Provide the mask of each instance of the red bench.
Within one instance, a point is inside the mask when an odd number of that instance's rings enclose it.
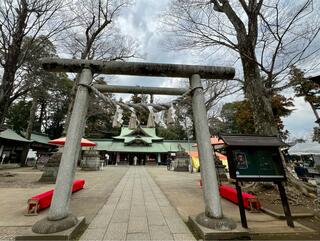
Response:
[[[236,204],[238,204],[237,192],[236,189],[227,185],[220,185],[219,189],[220,193],[220,196]],[[242,192],[242,195],[244,206],[247,209],[259,209],[261,208],[261,204],[258,199],[257,196],[244,192]]]
[[[37,215],[40,210],[47,208],[51,205],[52,197],[53,197],[54,189],[52,189],[48,191],[34,196],[29,199],[28,202],[27,214],[25,215]],[[73,184],[72,190],[72,194],[73,193],[84,188],[85,180],[80,179],[82,180],[80,180],[75,180]]]

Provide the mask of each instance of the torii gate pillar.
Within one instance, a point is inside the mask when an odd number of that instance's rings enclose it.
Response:
[[[219,230],[231,230],[237,227],[234,221],[223,216],[218,183],[214,159],[213,156],[213,150],[211,142],[206,109],[202,83],[201,82],[201,76],[198,74],[194,74],[189,79],[192,92],[192,101],[193,121],[195,128],[196,137],[199,155],[201,171],[201,176],[203,183],[203,196],[205,204],[205,212],[196,217],[197,222],[204,226]]]
[[[77,89],[73,110],[71,115],[70,124],[67,132],[67,136],[60,164],[55,186],[55,190],[49,212],[48,217],[40,220],[32,226],[32,231],[36,233],[45,234],[53,233],[65,230],[72,227],[77,224],[78,220],[76,216],[70,214],[69,209],[73,183],[75,173],[82,134],[85,127],[85,123],[89,100],[89,92],[87,87],[79,85]],[[89,85],[92,81],[92,71],[88,68],[84,68],[81,73],[80,80],[80,84]]]

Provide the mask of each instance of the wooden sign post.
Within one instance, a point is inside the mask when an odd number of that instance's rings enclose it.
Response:
[[[241,135],[225,135],[223,134],[219,137],[225,142],[229,168],[230,178],[235,179],[236,181],[236,186],[240,215],[243,228],[248,228],[243,202],[241,188],[238,182],[248,181],[259,182],[274,182],[278,187],[284,211],[288,226],[294,227],[294,225],[284,187],[283,188],[282,181],[286,181],[285,171],[281,157],[279,147],[286,145],[278,138],[274,136]]]

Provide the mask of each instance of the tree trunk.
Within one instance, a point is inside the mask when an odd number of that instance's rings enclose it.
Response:
[[[2,96],[0,103],[0,125],[4,124],[5,120],[5,118],[7,114],[9,107],[8,103],[10,102],[7,97],[8,96]],[[0,88],[2,88],[1,86]]]
[[[310,105],[313,111],[317,121],[319,121],[320,120],[319,113],[318,113],[316,108],[313,104],[312,102],[308,101],[308,102]],[[319,127],[320,126],[320,122],[318,122]]]
[[[17,61],[16,59],[18,58],[19,54],[16,53],[17,51],[10,48],[7,57],[6,62],[4,66],[4,71],[2,79],[2,84],[0,87],[0,124],[3,124],[7,113],[11,102],[10,98],[13,92],[13,86],[15,78],[15,74],[17,69]]]
[[[37,105],[38,103],[37,98],[34,97],[33,99],[32,106],[31,106],[29,118],[28,125],[26,133],[26,137],[29,141],[31,139],[31,135],[32,133],[35,120],[36,115]]]
[[[47,103],[43,100],[42,100],[40,104],[40,112],[38,122],[36,126],[33,127],[34,131],[41,132],[41,130],[43,122],[44,116],[45,116],[46,106]]]
[[[271,98],[272,96],[267,93],[266,88],[264,84],[260,75],[260,71],[256,62],[256,57],[253,48],[248,45],[243,48],[242,52],[241,57],[243,68],[245,84],[244,87],[245,96],[247,97],[253,111],[253,117],[255,126],[255,130],[257,134],[264,135],[278,135],[278,131],[276,123],[274,119],[271,103]]]
[[[3,57],[5,58],[5,63],[3,69],[2,83],[0,86],[0,124],[3,124],[6,115],[8,110],[11,103],[10,97],[11,97],[13,91],[14,85],[15,76],[18,66],[19,57],[21,52],[21,47],[24,35],[24,31],[27,24],[28,8],[28,4],[26,0],[22,0],[20,4],[21,4],[20,9],[15,11],[19,11],[18,16],[16,20],[16,27],[12,35],[12,41],[9,45],[7,54]]]

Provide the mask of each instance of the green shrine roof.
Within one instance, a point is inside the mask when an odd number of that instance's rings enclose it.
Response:
[[[97,144],[94,148],[94,149],[102,151],[101,150],[109,151],[110,149],[111,144],[112,146],[113,140],[111,139],[93,139],[91,138],[90,140]],[[90,148],[88,147],[83,147],[83,149]]]
[[[164,153],[177,152],[183,149],[187,152],[190,151],[197,151],[197,147],[194,147],[195,141],[191,140],[190,141],[178,140],[165,140],[162,138],[157,136],[155,128],[149,128],[139,127],[135,129],[130,129],[127,127],[122,127],[121,132],[119,136],[113,137],[113,139],[90,139],[98,145],[93,148],[100,151],[117,152],[122,152],[145,153]]]
[[[50,140],[50,138],[46,135],[38,133],[32,133],[31,136],[31,140],[35,142],[41,143],[42,144],[51,145],[53,144],[48,144],[48,143]]]
[[[123,142],[113,141],[115,140],[109,139],[90,139],[93,141],[98,145],[94,148],[99,151],[118,152],[136,152],[155,153],[160,152],[158,153],[163,153],[176,152],[180,150],[179,145],[183,147],[188,153],[189,149],[191,151],[197,151],[197,147],[193,147],[194,142],[190,142],[190,144],[184,141],[169,141],[164,140],[163,142],[158,142],[152,143],[152,145],[147,146],[127,145]]]
[[[157,136],[155,128],[147,128],[141,127],[139,126],[138,128],[134,129],[130,129],[127,127],[123,127],[122,126],[120,135],[112,138],[117,139],[123,140],[129,137],[133,138],[137,138],[138,137],[144,140],[145,140],[146,143],[151,141],[158,140],[163,140],[163,138]],[[146,139],[147,138],[149,139]]]
[[[0,133],[0,138],[14,141],[23,142],[32,142],[32,141],[25,138],[19,135],[14,131],[10,129],[7,129],[1,132]]]
[[[126,144],[130,144],[136,142],[142,142],[148,144],[152,144],[152,138],[150,137],[144,137],[138,136],[134,137],[135,136],[131,137],[125,137],[124,142]]]

